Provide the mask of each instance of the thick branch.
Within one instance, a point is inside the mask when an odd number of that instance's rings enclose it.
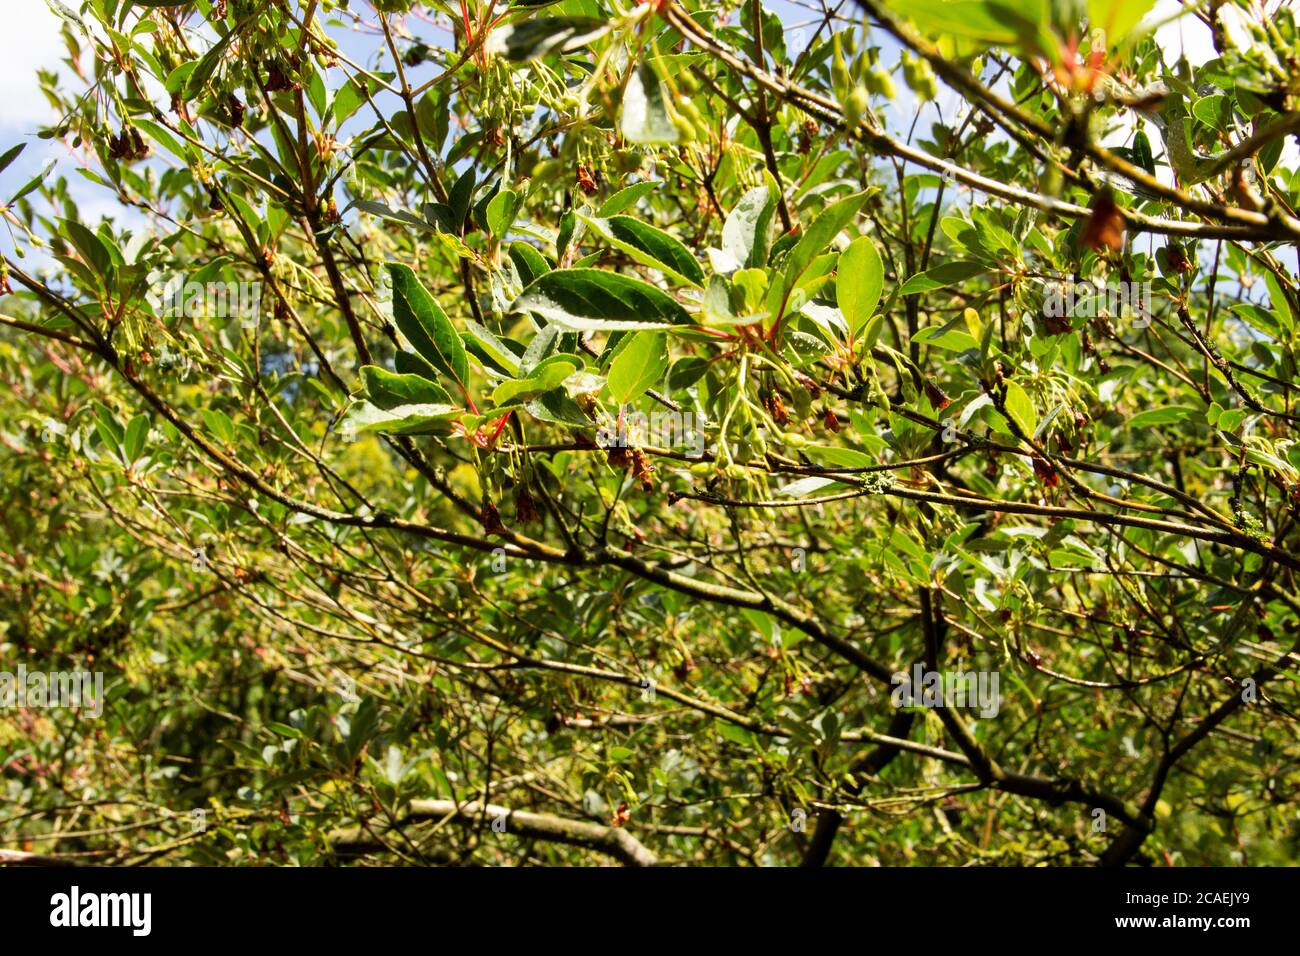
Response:
[[[658,857],[624,829],[550,815],[510,809],[500,805],[471,802],[458,803],[450,800],[413,800],[403,823],[430,820],[455,823],[464,826],[477,826],[495,820],[504,820],[504,833],[523,838],[583,847],[611,857],[628,866],[647,867],[658,865]],[[330,841],[339,849],[373,844],[374,840],[363,829],[337,832]]]

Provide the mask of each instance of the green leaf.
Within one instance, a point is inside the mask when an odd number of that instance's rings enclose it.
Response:
[[[559,388],[550,391],[527,403],[526,410],[529,415],[539,420],[557,424],[587,426],[593,422],[563,389]]]
[[[851,448],[830,446],[809,446],[802,449],[803,453],[816,463],[831,467],[850,468],[865,468],[879,465],[880,461],[875,457],[864,452]]]
[[[616,216],[609,219],[594,218],[583,215],[582,218],[594,232],[641,264],[659,270],[676,282],[700,287],[704,280],[704,271],[686,246],[673,236],[653,226],[625,216]]]
[[[460,337],[439,305],[421,284],[410,267],[397,263],[388,263],[386,267],[391,281],[393,319],[398,328],[418,353],[438,370],[448,375],[465,391],[468,381],[468,358]]]
[[[77,220],[68,219],[63,221],[63,230],[64,234],[86,263],[100,276],[106,276],[112,267],[112,258],[108,249],[97,235]]]
[[[475,355],[488,367],[496,371],[513,376],[517,374],[519,369],[519,357],[489,330],[472,321],[466,321],[466,332],[461,334],[468,350]]]
[[[557,387],[581,367],[581,360],[574,356],[566,355],[554,355],[538,364],[525,379],[511,380],[502,383],[493,391],[492,398],[494,405],[500,407],[510,404],[522,404],[530,401]]]
[[[126,429],[123,444],[126,460],[131,461],[137,461],[143,452],[146,444],[150,428],[150,423],[148,417],[142,413],[133,417]]]
[[[463,413],[463,409],[445,404],[421,404],[399,405],[385,410],[367,401],[355,403],[349,410],[346,419],[357,432],[378,432],[394,434],[418,434],[449,431],[451,420]]]
[[[365,102],[365,81],[359,77],[355,77],[337,89],[330,107],[330,113],[334,123],[341,125],[356,112],[359,107]]]
[[[737,264],[736,269],[759,268],[766,264],[770,243],[771,223],[777,209],[777,202],[772,189],[765,184],[746,192],[725,220],[722,233],[722,248]]]
[[[426,140],[426,144],[436,150],[441,151],[445,143],[450,123],[449,103],[447,93],[438,87],[434,87],[425,94],[416,105],[415,114],[415,126]]]
[[[1135,163],[1151,175],[1155,175],[1155,166],[1150,139],[1144,131],[1138,130],[1134,137],[1132,149]]]
[[[1276,276],[1270,272],[1264,275],[1265,284],[1269,292],[1272,313],[1276,317],[1288,334],[1295,328],[1296,318],[1293,314],[1291,302]]]
[[[701,379],[709,369],[709,364],[707,360],[698,356],[686,356],[673,363],[668,376],[668,385],[670,389],[684,389],[689,388]]]
[[[927,292],[950,286],[987,271],[987,267],[979,262],[969,261],[957,261],[942,264],[922,273],[913,276],[905,282],[899,291],[900,295],[910,295]]]
[[[1233,409],[1223,411],[1214,423],[1215,427],[1224,432],[1234,432],[1250,414],[1246,409]],[[1292,445],[1293,448],[1300,449],[1300,445]]]
[[[451,211],[451,223],[453,227],[452,231],[459,233],[463,227],[470,203],[477,184],[474,168],[470,166],[462,173],[457,178],[449,192],[447,205]]]
[[[643,181],[631,185],[619,190],[607,199],[597,210],[597,216],[606,218],[615,215],[633,206],[651,193],[664,187],[664,183],[657,181]]]
[[[157,123],[144,119],[137,119],[132,121],[152,139],[160,144],[171,153],[183,161],[189,161],[185,146],[166,129]]]
[[[540,328],[529,343],[519,361],[519,370],[521,374],[527,375],[545,358],[557,351],[557,344],[560,337],[560,328],[550,323]]]
[[[0,173],[11,164],[10,163],[24,150],[26,144],[20,143],[5,151],[3,155],[0,155]]]
[[[46,177],[55,165],[55,161],[51,160],[41,171],[34,176],[16,193],[12,196],[6,205],[15,205],[17,201],[30,193],[40,186]]]
[[[187,79],[199,64],[200,60],[192,60],[181,64],[170,71],[164,81],[164,87],[168,93],[179,96]]]
[[[941,326],[937,325],[922,329],[912,338],[913,342],[952,351],[964,351],[970,349],[979,349],[979,343],[970,333],[964,316],[955,319]]]
[[[854,335],[864,327],[878,305],[883,287],[884,270],[882,261],[873,239],[868,236],[860,236],[851,243],[839,257],[836,284],[836,301]]]
[[[221,59],[236,33],[232,30],[211,47],[188,75],[180,92],[181,99],[188,100],[196,98],[208,80],[215,71]]]
[[[383,203],[370,200],[358,199],[353,201],[344,209],[344,213],[351,208],[357,208],[369,214],[391,221],[397,222],[427,230],[435,228],[426,221],[405,210],[395,210]]]
[[[814,259],[826,250],[837,235],[851,223],[868,194],[863,191],[851,195],[832,204],[815,219],[787,255],[779,281],[768,290],[767,309],[771,316],[780,318],[790,294]]]
[[[600,270],[576,268],[546,272],[529,285],[511,307],[513,311],[532,312],[563,328],[575,331],[640,329],[688,324],[691,319],[681,305],[660,289],[628,276]]]
[[[766,317],[766,313],[737,315],[733,310],[733,297],[744,296],[744,289],[731,285],[720,275],[716,274],[710,277],[701,300],[701,310],[698,317],[700,323],[708,327],[729,326],[751,324]]]
[[[439,373],[436,368],[416,353],[404,350],[399,350],[394,357],[394,366],[397,373],[402,374],[414,374],[431,381],[436,381]]]
[[[571,208],[561,216],[555,242],[557,257],[562,259],[567,251],[571,242],[575,239],[575,232],[579,239],[581,234],[577,232],[579,223],[574,212]]]
[[[1155,0],[1087,0],[1089,26],[1103,30],[1108,46],[1113,47],[1133,30],[1155,5]]]
[[[105,444],[115,449],[122,444],[124,436],[123,430],[116,420],[111,410],[99,402],[94,402],[96,417],[96,428]]]
[[[1127,420],[1126,427],[1130,429],[1140,429],[1181,422],[1196,413],[1198,409],[1188,406],[1167,406],[1151,409],[1138,413]]]
[[[1006,392],[1005,405],[1006,413],[1015,423],[1024,435],[1032,437],[1035,432],[1037,424],[1036,411],[1030,398],[1023,388],[1016,382],[1009,379],[1006,383]]]
[[[1225,121],[1230,115],[1227,98],[1224,94],[1215,94],[1199,98],[1192,107],[1192,113],[1201,122],[1212,129],[1223,131],[1225,127]]]
[[[551,270],[552,264],[532,245],[521,240],[511,243],[508,253],[519,275],[521,281],[524,286],[531,284],[537,277]]]
[[[628,142],[642,144],[669,144],[678,142],[681,135],[669,111],[663,85],[653,67],[643,60],[631,74],[623,99],[620,127],[624,139]]]
[[[751,732],[742,727],[720,720],[715,722],[714,726],[719,736],[752,751],[754,745],[754,738]]]
[[[356,712],[351,719],[346,741],[346,746],[349,762],[355,761],[364,747],[376,734],[379,728],[380,720],[379,710],[373,698],[366,697],[360,704]]]
[[[816,476],[809,476],[790,483],[780,488],[775,494],[779,497],[802,497],[810,495],[836,483],[836,479],[828,477]]]
[[[362,367],[361,371],[369,400],[380,409],[388,410],[403,405],[428,404],[451,404],[450,396],[440,385],[420,375],[394,373],[379,367],[371,365]]]
[[[209,431],[213,433],[217,438],[226,443],[233,443],[236,436],[235,428],[229,417],[221,411],[213,409],[201,409],[201,415]]]
[[[1248,448],[1245,452],[1246,459],[1252,463],[1268,469],[1282,475],[1289,481],[1293,480],[1295,469],[1291,468],[1289,464],[1278,457],[1256,448]]]
[[[610,22],[589,17],[557,16],[531,19],[496,27],[489,35],[484,47],[487,52],[500,54],[513,61],[522,62],[557,53],[565,53],[582,48],[606,33],[610,28]]]
[[[669,361],[667,337],[664,333],[643,331],[628,337],[617,349],[608,372],[608,388],[613,399],[620,405],[628,404],[659,383],[667,370]]]
[[[895,13],[912,19],[925,35],[934,38],[956,39],[981,46],[990,45],[1013,46],[1019,38],[1020,33],[1015,22],[1000,11],[997,4],[986,0],[888,0],[887,4]]]
[[[503,189],[494,196],[488,203],[486,214],[486,220],[489,231],[499,239],[505,236],[516,216],[519,206],[519,195],[511,189]]]

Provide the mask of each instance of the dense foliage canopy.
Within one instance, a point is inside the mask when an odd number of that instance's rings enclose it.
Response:
[[[104,862],[590,864],[1285,863],[1300,848],[1296,665],[1300,607],[1300,453],[1297,384],[1300,26],[1290,3],[1238,0],[1186,3],[1174,33],[1204,38],[1205,56],[1179,57],[1149,0],[866,0],[804,4],[348,0],[49,0],[62,19],[68,61],[41,79],[58,120],[6,152],[0,318],[0,669],[103,672],[103,708],[0,707],[0,847],[39,855]],[[970,676],[968,700],[901,695],[898,675]],[[42,141],[64,147],[59,167],[12,177]]]

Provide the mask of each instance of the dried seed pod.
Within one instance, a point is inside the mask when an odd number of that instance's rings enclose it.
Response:
[[[821,397],[821,390],[817,382],[805,373],[801,372],[795,372],[795,380],[807,390],[810,397],[814,402]]]
[[[621,470],[626,471],[632,463],[632,457],[628,448],[621,445],[614,445],[608,449],[607,460],[610,465]]]
[[[414,68],[419,66],[426,62],[429,58],[431,51],[428,45],[421,41],[417,41],[403,53],[403,61],[407,67]]]
[[[577,182],[581,189],[588,195],[594,195],[600,190],[592,171],[585,165],[579,164],[576,169],[576,174]]]
[[[617,828],[625,825],[630,818],[630,813],[626,801],[620,801],[617,810],[611,818],[610,825]]]
[[[525,524],[537,521],[540,517],[536,507],[534,499],[527,484],[523,483],[517,486],[515,493],[515,514],[518,521]]]
[[[132,152],[132,145],[125,127],[119,134],[109,137],[108,144],[110,157],[117,160],[126,160],[131,158]]]
[[[673,672],[678,679],[683,681],[686,680],[690,672],[695,669],[695,663],[692,656],[687,653],[682,659],[678,665],[674,667]]]
[[[1261,200],[1252,188],[1247,178],[1247,166],[1243,164],[1234,166],[1226,194],[1241,207],[1251,211],[1260,211],[1262,207]]]
[[[1125,223],[1119,207],[1109,189],[1103,189],[1097,193],[1090,205],[1091,212],[1083,228],[1080,241],[1084,247],[1099,252],[1109,251],[1119,254],[1123,252],[1125,241]]]
[[[501,521],[498,509],[494,504],[485,501],[482,508],[481,520],[485,533],[489,535],[502,535],[506,533],[506,529]]]
[[[653,480],[654,468],[645,452],[639,448],[632,451],[633,471],[635,477],[640,481],[643,492],[650,495],[655,489],[655,484]]]
[[[266,83],[266,88],[268,92],[296,89],[300,88],[300,84],[290,79],[291,67],[276,59],[269,67]]]
[[[131,127],[128,134],[129,138],[131,152],[129,158],[133,160],[140,160],[145,158],[149,155],[150,149],[148,145],[143,139],[140,133],[135,127]]]
[[[1170,268],[1177,273],[1185,273],[1191,269],[1192,265],[1183,246],[1179,243],[1170,241],[1166,246],[1166,255]]]
[[[784,426],[790,422],[790,416],[787,410],[780,392],[768,392],[763,395],[761,399],[762,404],[777,425]]]
[[[932,406],[937,411],[942,411],[952,404],[952,400],[932,379],[928,378],[923,383],[923,387],[928,400]]]
[[[819,125],[816,121],[809,119],[804,122],[800,131],[797,144],[797,150],[802,155],[806,155],[811,152],[812,145],[814,140],[819,133],[820,129]]]
[[[1045,312],[1041,315],[1040,320],[1046,332],[1050,336],[1058,336],[1068,334],[1072,331],[1072,326],[1068,317],[1060,316]]]
[[[1058,487],[1060,480],[1059,473],[1053,464],[1040,456],[1032,455],[1032,463],[1035,474],[1043,485],[1050,488]]]

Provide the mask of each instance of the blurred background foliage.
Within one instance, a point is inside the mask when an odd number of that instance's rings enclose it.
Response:
[[[1296,287],[1300,32],[1289,4],[1212,1],[1176,11],[1215,48],[1195,66],[1155,40],[1152,3],[909,0],[905,3],[490,2],[54,0],[68,61],[41,81],[60,120],[34,134],[66,145],[76,169],[5,185],[0,318],[0,666],[105,672],[104,716],[63,709],[0,710],[0,846],[71,862],[317,865],[338,863],[589,864],[624,858],[619,830],[659,862],[734,865],[1082,864],[1251,865],[1292,863],[1297,851],[1297,532]],[[999,712],[892,707],[890,675],[914,666],[999,675]],[[1105,305],[1062,316],[1051,298],[1086,281],[1149,295],[1150,315]],[[494,831],[484,803],[541,816]],[[113,214],[93,220],[74,199],[89,183]],[[198,283],[202,300],[174,308],[167,283]],[[682,428],[618,431],[641,412]]]

